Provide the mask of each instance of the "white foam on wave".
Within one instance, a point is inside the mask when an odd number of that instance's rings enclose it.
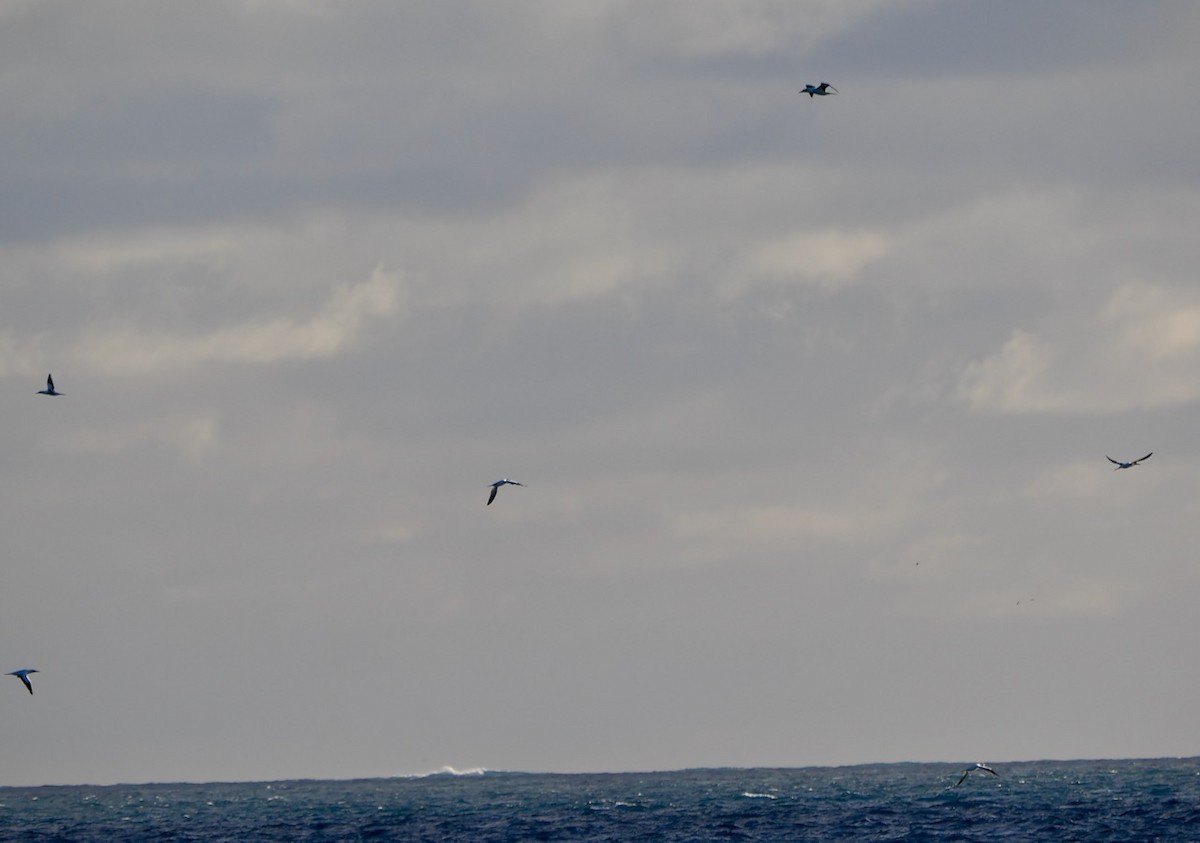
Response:
[[[460,770],[448,765],[434,771],[406,775],[401,778],[455,777],[462,776],[481,776],[489,771],[485,768],[481,767],[471,768]]]

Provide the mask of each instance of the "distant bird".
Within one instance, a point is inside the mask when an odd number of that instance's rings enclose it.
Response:
[[[1118,467],[1113,470],[1127,469],[1135,466],[1152,456],[1152,452],[1139,459],[1129,462],[1121,462],[1106,456],[1106,458]]]
[[[838,93],[837,89],[826,82],[822,82],[817,86],[809,84],[799,93],[807,93],[812,98],[815,96],[825,96]]]
[[[57,392],[51,375],[48,375],[47,380],[47,388],[38,392],[37,394],[42,394],[52,396],[59,396],[64,393]]]
[[[31,695],[33,694],[32,684],[28,678],[29,674],[39,672],[38,670],[25,668],[27,669],[21,669],[5,674],[15,676],[21,680]]]
[[[972,772],[983,771],[996,776],[1000,775],[991,767],[981,763],[976,763],[974,767],[963,770],[960,778],[954,786],[956,787],[962,784],[969,776]]]
[[[494,482],[491,486],[491,491],[487,503],[488,506],[493,502],[496,497],[499,487],[506,485],[524,486],[525,484],[505,478]]]

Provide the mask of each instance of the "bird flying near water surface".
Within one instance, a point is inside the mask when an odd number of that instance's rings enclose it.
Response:
[[[956,787],[960,785],[968,778],[971,773],[982,771],[998,777],[1000,775],[992,768],[982,763],[976,763],[974,767],[963,770],[960,778],[954,786]]]

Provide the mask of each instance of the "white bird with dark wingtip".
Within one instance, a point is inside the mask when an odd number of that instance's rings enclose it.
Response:
[[[981,771],[989,773],[995,776],[1000,776],[993,768],[982,763],[976,763],[974,767],[963,770],[960,779],[956,782],[955,787],[961,785],[969,776],[973,772]]]
[[[47,386],[45,390],[41,390],[36,394],[40,394],[52,396],[59,396],[64,393],[57,392],[51,375],[48,375],[47,380]]]
[[[1117,466],[1114,470],[1127,469],[1136,466],[1151,456],[1152,456],[1153,451],[1143,457],[1133,461],[1127,462],[1118,461],[1106,456],[1106,458]]]
[[[491,486],[491,491],[487,503],[488,506],[493,502],[496,497],[499,487],[506,485],[524,486],[525,484],[505,478],[494,482]]]
[[[40,672],[36,669],[25,668],[10,672],[6,675],[13,675],[20,679],[32,696],[33,690],[32,685],[29,679],[29,674]]]
[[[825,96],[838,93],[837,89],[826,82],[822,82],[816,86],[809,84],[800,92],[802,94],[807,93],[812,98],[816,96]]]

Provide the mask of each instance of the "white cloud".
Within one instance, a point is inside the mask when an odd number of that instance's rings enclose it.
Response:
[[[633,32],[639,42],[660,51],[666,49],[683,56],[696,58],[726,56],[740,54],[757,55],[783,49],[800,54],[841,31],[886,2],[882,0],[845,0],[841,2],[795,2],[784,0],[746,4],[731,4],[715,0],[674,0],[648,8],[638,3],[619,4],[619,15],[626,20],[636,22]]]
[[[1152,363],[1169,363],[1178,359],[1194,364],[1200,361],[1200,293],[1193,289],[1167,289],[1145,284],[1126,284],[1116,291],[1102,315],[1107,325],[1117,329],[1121,354]]]
[[[39,335],[28,339],[21,338],[14,331],[0,331],[0,376],[20,375],[25,376],[40,375],[47,359],[45,338]]]
[[[1109,466],[1098,459],[1088,460],[1077,460],[1064,464],[1051,467],[1039,473],[1032,481],[1026,491],[1031,497],[1049,502],[1060,502],[1071,499],[1086,500],[1097,498],[1109,499],[1112,495],[1110,483],[1106,483]]]
[[[1200,383],[1194,374],[1200,366],[1200,292],[1132,282],[1119,287],[1100,310],[1080,315],[1068,314],[1051,321],[1038,333],[1016,328],[1001,349],[967,366],[960,382],[960,395],[974,411],[1006,413],[1116,413],[1133,409],[1177,406],[1200,400]]]
[[[958,531],[940,532],[932,530],[919,536],[897,552],[890,550],[871,559],[868,571],[872,578],[887,581],[906,581],[918,576],[923,579],[947,580],[963,569],[965,560],[969,560],[979,554],[986,541],[982,536]]]
[[[133,231],[91,233],[65,238],[48,249],[40,244],[37,250],[25,250],[29,254],[17,255],[25,263],[32,265],[40,258],[62,272],[77,276],[100,276],[147,266],[157,267],[196,263],[217,268],[224,266],[245,235],[230,228],[214,226],[205,228],[150,228]]]
[[[48,443],[45,449],[71,453],[115,456],[153,443],[175,450],[181,458],[195,463],[218,445],[219,420],[213,413],[190,416],[171,416],[145,420],[130,426],[108,428],[84,427],[57,434],[53,443]]]
[[[404,297],[399,276],[379,268],[367,280],[356,285],[339,285],[319,312],[307,318],[284,316],[266,316],[202,335],[184,336],[144,331],[139,328],[108,330],[94,333],[82,340],[73,353],[79,369],[122,375],[132,375],[175,370],[211,363],[246,363],[266,365],[287,361],[330,358],[339,354],[359,340],[373,323],[390,321],[399,310]]]
[[[882,235],[870,232],[851,232],[827,228],[800,232],[764,242],[750,249],[748,261],[751,272],[761,277],[779,281],[815,282],[827,286],[834,286],[852,279],[868,265],[883,258],[889,249]]]
[[[896,525],[902,518],[901,506],[863,507],[851,504],[820,506],[770,504],[757,506],[736,506],[718,510],[696,511],[679,514],[672,519],[670,532],[673,539],[681,548],[692,548],[685,556],[702,560],[737,558],[752,550],[753,555],[762,554],[791,559],[823,543],[846,544],[867,544],[878,539],[882,532]]]
[[[983,588],[970,592],[955,606],[955,613],[964,619],[974,621],[984,618],[1001,620],[1010,619],[1017,615],[1027,619],[1076,618],[1082,617],[1103,618],[1118,616],[1126,612],[1132,595],[1137,589],[1128,582],[1112,577],[1091,576],[1070,581],[1043,584],[1035,589],[1018,590],[1009,587]]]
[[[1049,344],[1022,330],[1016,330],[999,351],[981,361],[970,364],[965,371],[960,390],[971,408],[978,411],[1017,412],[1041,412],[1065,409],[1070,406],[1061,394],[1057,395],[1049,389],[1046,380],[1053,353]]]

